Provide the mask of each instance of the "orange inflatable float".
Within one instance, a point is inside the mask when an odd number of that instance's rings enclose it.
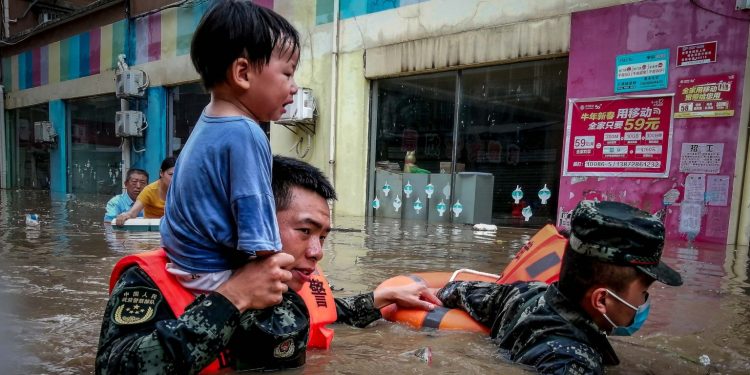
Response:
[[[560,266],[567,239],[558,233],[554,226],[547,225],[534,235],[519,251],[505,269],[501,275],[490,274],[467,269],[463,269],[452,272],[430,272],[396,276],[381,283],[376,289],[393,286],[407,285],[411,283],[420,282],[431,288],[440,288],[450,281],[478,281],[495,282],[504,284],[519,281],[542,281],[551,284],[559,279]],[[428,328],[444,330],[457,330],[474,332],[489,333],[489,328],[477,322],[463,310],[438,307],[431,311],[412,309],[400,309],[394,304],[385,307],[380,311],[385,319],[405,324],[417,329]]]

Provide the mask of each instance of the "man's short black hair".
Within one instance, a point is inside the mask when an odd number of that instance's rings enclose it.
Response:
[[[176,158],[172,157],[166,157],[162,162],[160,168],[160,173],[163,172],[167,171],[169,169],[174,167],[176,162]]]
[[[203,16],[193,36],[191,47],[191,57],[194,67],[201,76],[204,87],[209,90],[226,79],[227,70],[237,58],[244,57],[248,59],[251,66],[258,71],[270,62],[271,56],[276,48],[290,48],[293,55],[299,48],[299,33],[286,19],[269,9],[254,4],[248,0],[218,0]]]
[[[148,183],[149,178],[149,174],[145,170],[136,168],[131,168],[127,171],[126,176],[126,182],[129,181],[133,174],[140,174],[145,176]]]
[[[601,261],[591,257],[583,255],[574,251],[567,244],[563,257],[560,273],[559,288],[562,294],[572,302],[579,304],[589,289],[593,287],[605,287],[617,293],[625,291],[628,285],[640,277],[648,277],[640,273],[635,267],[619,265]]]
[[[273,157],[272,178],[272,188],[274,195],[276,208],[277,212],[288,208],[291,201],[291,191],[293,187],[300,187],[314,192],[318,194],[326,200],[336,200],[336,195],[335,190],[328,180],[319,169],[303,161],[296,159],[277,155]]]

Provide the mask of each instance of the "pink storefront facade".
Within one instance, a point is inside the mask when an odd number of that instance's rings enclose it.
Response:
[[[750,16],[747,11],[735,10],[734,1],[706,0],[692,2],[681,0],[659,0],[640,2],[572,14],[567,93],[568,102],[579,103],[591,99],[597,99],[599,104],[633,96],[657,95],[644,100],[672,99],[671,115],[653,127],[661,130],[657,141],[629,142],[646,144],[634,147],[620,137],[628,132],[613,130],[606,117],[588,121],[592,111],[584,114],[568,105],[565,130],[567,158],[563,160],[558,202],[558,225],[567,226],[570,212],[581,199],[615,200],[633,204],[647,211],[664,216],[668,239],[693,239],[698,242],[727,243],[742,242],[742,202],[748,199],[742,196],[747,140],[747,104],[743,105],[748,49],[748,32]],[[626,68],[628,59],[638,67],[640,57],[650,54],[668,59],[668,65],[639,83],[628,86],[615,81]],[[618,152],[631,155],[603,155],[602,163],[624,167],[606,172],[581,173],[583,168],[574,168],[572,160],[590,153]],[[659,151],[665,163],[650,173],[626,167],[639,164],[617,164],[613,160],[635,160],[654,155],[640,155],[632,149]],[[685,100],[705,106],[713,97],[723,95],[724,111],[689,111]],[[576,136],[590,131],[592,141],[596,136],[597,123],[601,123],[601,134],[610,133],[608,141],[587,143],[586,137]],[[651,114],[650,108],[649,113],[635,130],[649,130],[643,125]],[[712,86],[722,86],[723,94],[710,91]],[[702,98],[693,92],[708,92]],[[654,148],[648,146],[648,142],[659,145]],[[627,104],[612,108],[627,108]],[[580,131],[581,124],[589,127]]]

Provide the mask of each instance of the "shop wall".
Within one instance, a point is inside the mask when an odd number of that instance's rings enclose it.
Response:
[[[581,4],[577,1],[559,0],[524,2],[512,0],[469,0],[458,2],[451,0],[407,0],[387,1],[365,0],[343,0],[339,2],[339,32],[336,95],[331,95],[334,79],[332,71],[334,0],[301,1],[276,0],[273,6],[275,10],[289,19],[300,31],[303,42],[301,64],[295,78],[300,86],[312,88],[318,104],[319,118],[311,152],[304,158],[331,176],[329,165],[330,124],[335,123],[335,184],[340,197],[335,207],[337,214],[364,216],[366,207],[369,119],[369,81],[365,79],[405,73],[400,70],[368,75],[366,64],[368,54],[378,48],[415,41],[523,22],[531,22],[544,18],[556,19],[559,15],[569,15],[572,11],[633,2],[633,0],[600,0]],[[298,156],[292,149],[301,136],[276,125],[272,127],[272,148],[275,153]],[[472,58],[468,63],[456,58],[450,65],[441,65],[438,69],[455,68],[472,64],[486,64],[492,61]],[[424,68],[407,70],[409,74],[424,73],[436,70],[435,64],[426,64]],[[412,50],[409,57],[416,61],[429,58],[418,50]],[[522,59],[540,53],[536,51],[522,51],[513,58]],[[330,114],[333,108],[331,100],[336,100],[335,118]],[[523,35],[519,35],[520,44],[527,45]],[[478,50],[480,56],[494,56]],[[378,51],[383,57],[389,51]],[[449,48],[450,51],[458,52],[459,48]]]
[[[681,203],[685,195],[685,184],[688,173],[680,171],[682,143],[723,143],[723,157],[718,175],[727,176],[730,180],[727,192],[728,204],[716,206],[703,203],[698,241],[721,243],[734,241],[730,219],[738,200],[732,198],[741,176],[735,176],[735,168],[744,162],[744,139],[741,135],[741,110],[748,43],[748,15],[734,9],[734,2],[715,0],[704,0],[699,3],[713,11],[702,10],[692,2],[677,0],[654,0],[574,13],[572,17],[567,99],[614,96],[614,88],[616,57],[623,54],[669,48],[668,85],[667,89],[633,92],[628,94],[677,93],[680,79],[736,73],[735,95],[730,107],[735,110],[733,117],[673,119],[671,162],[667,178],[603,177],[565,177],[561,179],[558,215],[563,218],[582,199],[605,199],[627,202],[655,214],[664,209],[668,238],[687,238],[687,233],[680,233],[680,220],[686,216],[681,212]],[[717,61],[713,63],[676,67],[677,46],[717,41]],[[680,198],[670,207],[665,206],[665,194],[673,188],[680,192]],[[741,143],[738,157],[738,138]]]

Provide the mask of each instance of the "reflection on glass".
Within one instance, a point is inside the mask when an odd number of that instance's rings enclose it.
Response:
[[[376,139],[376,168],[399,172],[404,171],[405,167],[419,168],[434,173],[440,173],[440,162],[451,162],[452,138],[456,77],[454,73],[439,74],[389,79],[379,81],[377,117],[378,121]]]
[[[380,206],[388,209],[390,184],[400,193],[417,176],[401,181],[398,175],[389,175],[383,171],[399,174],[404,172],[429,173],[430,192],[438,192],[440,210],[450,213],[454,222],[473,223],[491,221],[500,225],[536,226],[555,221],[561,157],[565,103],[567,58],[543,60],[476,68],[453,72],[378,80],[374,126],[375,146],[373,198],[378,197]],[[390,210],[378,208],[377,214],[392,217],[406,217]],[[455,172],[455,192],[450,192],[450,180],[443,177]],[[453,152],[456,156],[456,170],[450,171]],[[454,120],[454,103],[459,103],[458,118]],[[460,80],[461,93],[456,93],[456,80]],[[419,186],[419,192],[428,187]]]
[[[210,96],[203,88],[200,83],[191,83],[172,88],[171,94],[172,102],[172,116],[173,124],[172,128],[171,151],[173,156],[177,157],[182,149],[201,113],[210,100]]]
[[[115,135],[115,113],[120,110],[120,102],[115,96],[92,97],[83,99],[71,100],[68,106],[69,110],[71,149],[71,160],[68,173],[72,185],[72,193],[98,193],[110,195],[118,194],[122,190],[120,171],[122,154],[120,149],[121,139]]]
[[[557,194],[548,191],[559,186],[560,162],[563,137],[564,109],[566,85],[567,59],[561,58],[465,70],[463,73],[461,107],[459,114],[457,161],[467,172],[479,172],[490,173],[495,176],[493,195],[493,221],[506,225],[518,225],[525,221],[539,224],[554,222],[557,203]],[[515,199],[521,191],[522,199]],[[548,198],[543,205],[541,197]]]
[[[49,105],[45,103],[39,105],[16,109],[11,112],[10,119],[12,123],[10,129],[16,135],[9,137],[12,143],[15,138],[15,147],[11,150],[13,181],[14,187],[29,189],[49,189],[50,177],[50,145],[34,141],[34,122],[49,121]]]

